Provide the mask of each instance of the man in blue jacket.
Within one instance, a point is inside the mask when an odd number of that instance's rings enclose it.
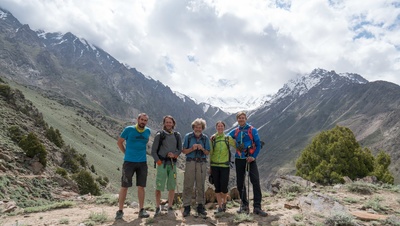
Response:
[[[262,196],[258,168],[256,162],[257,156],[261,148],[261,145],[257,129],[247,123],[247,117],[245,112],[242,111],[237,113],[236,118],[238,123],[238,127],[229,132],[229,136],[235,139],[237,148],[236,150],[235,159],[237,182],[237,188],[240,192],[241,204],[240,208],[237,213],[249,213],[249,203],[248,198],[246,194],[246,187],[244,182],[245,178],[246,171],[250,172],[249,173],[250,180],[253,186],[254,208],[253,213],[262,216],[267,216],[268,214],[262,210],[261,205]]]

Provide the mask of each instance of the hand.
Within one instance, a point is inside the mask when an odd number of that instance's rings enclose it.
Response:
[[[159,166],[162,165],[162,161],[159,159],[157,162],[158,167]]]
[[[255,161],[255,158],[251,156],[249,156],[248,158],[247,156],[247,160],[246,158],[247,162],[251,163],[251,162]]]

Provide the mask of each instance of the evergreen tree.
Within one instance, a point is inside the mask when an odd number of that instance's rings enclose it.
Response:
[[[26,136],[22,136],[24,137],[20,140],[19,145],[25,152],[28,157],[32,158],[36,156],[37,157],[38,157],[40,163],[45,167],[46,167],[47,163],[47,152],[44,146],[39,139],[35,134],[31,132]]]
[[[370,150],[366,148],[362,149],[356,140],[354,135],[351,130],[345,127],[337,126],[331,130],[322,132],[316,136],[308,146],[304,149],[296,163],[297,175],[311,181],[323,184],[331,184],[343,182],[343,177],[347,176],[352,179],[365,177],[371,173],[374,169],[374,158]]]
[[[391,162],[391,159],[389,155],[383,151],[381,150],[378,154],[375,159],[374,171],[372,174],[377,177],[378,180],[383,182],[385,183],[392,184],[394,183],[394,179],[393,175],[389,172],[388,168]]]
[[[73,178],[76,182],[78,184],[79,192],[81,195],[90,193],[91,194],[97,196],[101,194],[100,189],[98,185],[95,181],[95,180],[89,172],[85,170],[81,170],[80,172],[73,176]]]

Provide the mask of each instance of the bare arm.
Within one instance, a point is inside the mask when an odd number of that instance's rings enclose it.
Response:
[[[117,144],[122,153],[126,154],[125,153],[125,144],[124,146],[125,139],[120,137],[117,142]]]

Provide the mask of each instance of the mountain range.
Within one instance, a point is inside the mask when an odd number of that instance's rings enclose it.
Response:
[[[171,88],[143,74],[135,69],[122,64],[102,49],[71,33],[51,33],[31,30],[29,25],[23,25],[8,11],[0,8],[0,76],[12,81],[50,93],[46,98],[56,98],[60,103],[73,101],[92,110],[100,117],[111,117],[125,126],[140,112],[147,112],[150,116],[149,126],[154,130],[160,129],[161,118],[168,113],[177,119],[177,130],[184,134],[191,131],[190,124],[194,119],[200,117],[206,119],[208,126],[206,133],[210,134],[215,131],[213,126],[217,120],[224,120],[230,129],[236,122],[235,115],[228,112],[252,108],[248,113],[248,122],[259,129],[260,138],[266,143],[258,158],[263,185],[268,187],[269,181],[278,174],[294,173],[294,162],[302,150],[318,132],[330,129],[337,125],[349,127],[353,131],[361,145],[370,148],[376,154],[380,148],[390,154],[392,161],[390,168],[395,177],[395,182],[400,182],[400,152],[400,124],[400,86],[384,81],[369,82],[360,75],[352,73],[338,73],[321,69],[316,69],[285,84],[276,94],[248,100],[231,100],[209,99],[213,103],[219,103],[220,108],[207,103],[198,103],[184,94],[173,92]],[[115,127],[112,134],[118,136]]]

